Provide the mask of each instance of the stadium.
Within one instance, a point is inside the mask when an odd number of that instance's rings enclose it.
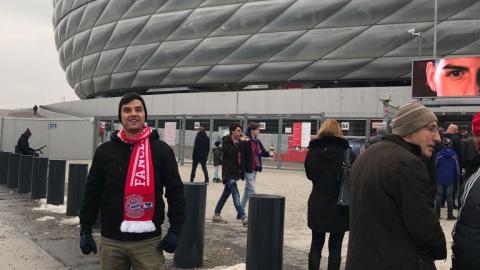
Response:
[[[53,22],[60,63],[66,74],[67,81],[82,100],[43,106],[51,111],[116,123],[116,105],[120,96],[129,90],[144,94],[151,112],[151,125],[161,129],[166,121],[175,121],[187,131],[200,125],[214,133],[234,118],[245,124],[249,121],[265,122],[264,134],[274,134],[268,142],[282,150],[288,149],[286,135],[297,121],[311,122],[311,135],[315,132],[323,118],[334,117],[344,124],[345,135],[350,138],[363,140],[373,134],[378,126],[387,122],[396,108],[412,100],[412,60],[478,55],[480,46],[480,3],[474,0],[440,1],[436,10],[433,0],[325,0],[270,0],[258,1],[236,0],[79,0],[73,1],[55,0]],[[472,113],[479,111],[479,98],[444,99],[427,98],[421,100],[436,112],[442,125],[455,122],[468,131]]]

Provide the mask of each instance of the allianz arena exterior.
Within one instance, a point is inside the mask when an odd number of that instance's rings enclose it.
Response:
[[[411,61],[418,56],[419,39],[406,31],[413,28],[424,33],[422,41],[424,57],[431,58],[433,39],[433,0],[267,0],[263,1],[245,0],[54,0],[54,14],[55,38],[61,65],[66,72],[67,80],[80,99],[120,95],[123,91],[185,86],[203,89],[227,85],[243,85],[278,82],[321,82],[377,80],[409,80],[411,71]],[[439,1],[438,12],[438,56],[451,55],[479,55],[480,41],[480,2],[476,0]]]

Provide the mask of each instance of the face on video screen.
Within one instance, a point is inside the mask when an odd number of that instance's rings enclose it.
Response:
[[[434,60],[418,61],[414,64],[413,85],[413,96],[416,97],[428,96],[451,97],[476,96],[480,96],[480,57],[465,57],[463,58],[445,58]]]

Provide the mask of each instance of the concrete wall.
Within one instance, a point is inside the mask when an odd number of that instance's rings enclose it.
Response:
[[[220,114],[224,115],[247,114],[314,114],[325,113],[325,117],[364,118],[377,118],[383,116],[383,108],[379,98],[381,93],[389,93],[392,98],[391,105],[398,106],[411,101],[411,87],[372,87],[370,88],[340,88],[285,90],[221,92],[185,93],[175,94],[153,95],[144,96],[147,106],[149,115],[205,115]],[[74,101],[43,106],[49,110],[83,117],[104,116],[117,116],[119,98],[97,98],[99,99]]]
[[[1,133],[1,150],[6,151],[13,152],[19,137],[28,127],[32,133],[29,143],[31,148],[37,148],[47,144],[47,148],[43,151],[43,156],[53,159],[82,160],[88,160],[92,158],[94,147],[94,138],[95,124],[92,119],[32,119],[12,118],[5,117],[1,119],[3,122]],[[56,128],[51,127],[56,124]]]

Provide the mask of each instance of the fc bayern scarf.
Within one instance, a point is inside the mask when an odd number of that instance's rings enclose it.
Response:
[[[155,205],[155,184],[151,150],[149,137],[151,133],[150,128],[145,127],[141,133],[134,138],[127,138],[123,129],[118,133],[118,137],[123,141],[134,146],[131,154],[125,183],[124,202],[124,214],[120,229],[123,233],[139,233],[152,232],[156,230],[155,224],[152,221],[154,215]]]
[[[262,155],[262,150],[258,140],[256,138],[252,137],[251,139],[252,143],[251,142],[252,154],[252,164],[254,165],[254,169],[257,171],[260,171],[262,166],[260,160],[260,159]]]

